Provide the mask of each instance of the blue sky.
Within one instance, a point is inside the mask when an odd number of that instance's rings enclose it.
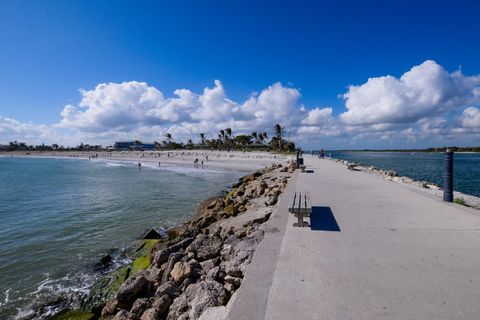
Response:
[[[220,99],[236,102],[230,108],[240,108],[257,92],[256,106],[259,110],[275,112],[259,100],[262,92],[276,94],[267,90],[279,82],[278,94],[287,89],[296,90],[284,112],[303,113],[303,118],[285,122],[303,146],[352,147],[400,147],[474,143],[480,130],[476,125],[478,108],[476,75],[480,74],[478,13],[480,6],[474,1],[160,1],[22,1],[3,1],[0,5],[0,115],[0,143],[14,139],[51,142],[56,139],[71,144],[89,139],[105,143],[110,139],[133,136],[143,139],[154,139],[167,131],[173,131],[181,139],[199,134],[190,124],[202,122],[200,128],[210,128],[208,121],[232,126],[237,132],[249,130],[247,119],[256,112],[225,112],[223,119],[203,116],[163,116],[158,99],[140,108],[144,112],[154,109],[155,116],[147,119],[135,117],[136,126],[120,125],[119,119],[132,122],[131,114],[120,114],[116,107],[102,105],[109,99],[82,101],[86,96],[78,91],[83,89],[94,95],[99,84],[146,83],[142,88],[119,87],[112,92],[155,89],[162,93],[164,99],[173,98],[175,89],[187,89],[201,97],[205,87],[216,89],[215,80],[221,80]],[[340,97],[350,91],[349,85],[363,86],[368,79],[390,75],[399,78],[411,69],[429,60],[451,76],[460,67],[463,75],[475,83],[467,88],[456,88],[455,107],[433,100],[428,103],[439,105],[419,113],[408,109],[415,101],[407,101],[406,112],[416,114],[409,121],[387,118],[357,119],[366,113],[357,111],[355,121],[341,115],[346,112],[347,99]],[[443,118],[443,131],[436,131],[435,139],[421,131],[426,114],[433,110],[436,118]],[[306,121],[308,110],[331,108],[330,119],[319,117]],[[218,105],[203,107],[201,98],[184,112],[199,112],[198,108],[214,108]],[[263,118],[256,116],[252,130],[271,125]],[[448,85],[441,82],[434,90],[441,90],[450,99]],[[357,98],[351,98],[353,108],[369,108]],[[67,119],[61,113],[68,104],[76,108]],[[405,109],[389,105],[366,111],[375,112],[391,107],[398,113]],[[390,125],[379,134],[379,129],[364,129],[375,125]],[[102,119],[94,118],[95,114],[108,109]],[[365,139],[353,143],[351,137],[360,135]],[[264,101],[284,103],[275,96]],[[408,128],[410,140],[402,138]],[[306,124],[313,128],[298,130]],[[469,90],[469,96],[465,97],[464,90]],[[402,126],[390,127],[401,122]],[[369,98],[370,105],[376,104]]]

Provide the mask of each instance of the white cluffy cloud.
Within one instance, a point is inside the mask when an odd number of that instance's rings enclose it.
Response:
[[[365,125],[383,123],[393,124],[412,123],[426,117],[442,115],[450,111],[454,111],[471,103],[478,103],[480,96],[480,76],[468,77],[459,72],[449,73],[434,61],[428,60],[405,73],[398,79],[392,76],[369,78],[367,82],[358,86],[350,86],[348,92],[343,95],[347,111],[341,114],[340,118],[346,125]]]
[[[162,92],[144,82],[133,82],[99,84],[92,90],[80,90],[82,98],[78,106],[67,105],[61,113],[63,118],[60,123],[60,127],[72,129],[84,134],[109,132],[117,134],[129,132],[133,135],[141,134],[161,139],[161,131],[184,136],[197,134],[201,132],[215,134],[222,128],[231,127],[238,132],[249,133],[256,130],[262,130],[269,131],[276,122],[286,126],[296,127],[306,119],[305,125],[317,125],[331,116],[332,108],[307,110],[298,104],[300,93],[297,89],[285,87],[278,82],[264,89],[258,94],[253,94],[243,103],[236,102],[228,98],[221,82],[216,80],[213,88],[205,88],[201,94],[196,94],[187,89],[178,89],[174,91],[175,96],[167,99]]]
[[[38,141],[38,139],[49,140],[54,137],[54,130],[48,126],[44,125],[36,125],[29,123],[23,123],[13,119],[0,116],[0,136],[4,141],[0,141],[0,143],[5,143],[16,140],[21,141]],[[4,140],[8,137],[8,141]]]
[[[463,127],[467,128],[471,128],[480,129],[480,109],[475,107],[469,107],[464,110],[461,118]]]
[[[215,79],[213,87],[208,87],[198,94],[186,89],[176,89],[170,98],[159,89],[144,82],[103,83],[90,90],[80,90],[81,99],[77,105],[67,105],[60,114],[62,120],[50,126],[19,122],[12,119],[0,117],[0,137],[4,140],[24,140],[50,142],[65,141],[71,145],[81,142],[109,144],[118,139],[161,140],[165,133],[170,132],[177,141],[198,137],[198,133],[204,133],[210,138],[216,137],[219,129],[231,127],[235,134],[271,131],[274,124],[279,123],[286,127],[293,138],[305,146],[324,146],[329,143],[331,148],[388,146],[393,147],[421,144],[426,145],[450,143],[463,144],[476,141],[480,134],[480,75],[468,76],[458,71],[450,73],[434,61],[428,60],[412,68],[399,77],[387,76],[370,78],[363,84],[349,86],[347,92],[340,96],[345,103],[345,108],[317,107],[307,107],[300,103],[301,95],[298,89],[282,85],[279,81],[239,102],[229,98],[221,82]]]

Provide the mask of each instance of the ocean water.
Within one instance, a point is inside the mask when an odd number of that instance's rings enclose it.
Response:
[[[439,185],[443,185],[443,154],[439,153],[409,152],[356,152],[334,151],[327,151],[326,154],[331,153],[332,157],[370,166],[373,166],[387,170],[394,170],[401,176],[407,176],[417,180],[428,181]],[[471,195],[480,196],[480,153],[454,153],[454,190]]]
[[[94,267],[100,257],[113,248],[123,248],[142,235],[150,227],[167,227],[177,224],[192,214],[199,203],[210,196],[218,195],[243,174],[239,172],[162,165],[158,167],[144,165],[140,171],[136,163],[111,162],[99,160],[87,160],[2,157],[0,161],[0,319],[27,319],[33,305],[54,300],[60,296],[64,298],[87,293],[93,281]]]

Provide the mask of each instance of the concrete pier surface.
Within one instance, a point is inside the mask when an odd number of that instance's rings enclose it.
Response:
[[[446,203],[369,173],[347,170],[345,166],[333,161],[306,156],[305,165],[314,173],[297,173],[280,199],[264,239],[257,249],[242,285],[229,310],[228,319],[341,319],[480,319],[480,212],[456,204]],[[310,220],[310,227],[300,228],[291,226],[296,220],[287,210],[288,200],[294,190],[310,191],[313,210]]]

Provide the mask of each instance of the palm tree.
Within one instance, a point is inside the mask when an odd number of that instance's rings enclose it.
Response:
[[[226,137],[225,130],[221,129],[222,130],[219,130],[219,145],[225,145],[226,141]]]
[[[167,132],[164,136],[166,137],[168,143],[171,143],[172,139],[172,135],[171,134]]]
[[[259,136],[259,142],[262,144],[264,144],[265,139],[267,138],[266,133],[260,133]]]
[[[225,130],[226,138],[225,136],[226,144],[227,144],[229,149],[231,148],[232,142],[232,129],[230,128],[226,128]]]
[[[201,143],[203,146],[205,143],[205,134],[203,133],[198,134],[200,135]]]
[[[275,124],[274,129],[275,137],[278,141],[279,150],[282,150],[282,138],[285,132],[284,128],[279,124]]]
[[[259,135],[258,137],[257,132],[253,132],[252,131],[251,136],[254,140],[255,143],[258,143],[259,139]]]
[[[187,144],[188,146],[192,146],[193,144],[193,143],[192,139],[188,139]]]
[[[232,129],[230,128],[226,128],[225,131],[228,138],[231,138],[232,136]]]

